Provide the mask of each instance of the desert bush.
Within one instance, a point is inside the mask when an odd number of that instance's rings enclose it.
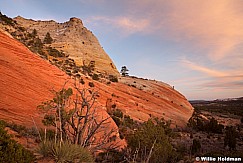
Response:
[[[198,131],[204,131],[208,132],[221,134],[223,133],[224,125],[218,123],[218,121],[214,118],[212,118],[208,121],[203,120],[203,119],[196,114],[195,114],[189,119],[188,124],[188,126],[193,128],[194,129]]]
[[[136,161],[140,162],[145,161],[160,163],[161,162],[169,162],[172,157],[173,154],[174,156],[174,152],[172,146],[169,141],[168,137],[165,133],[164,127],[159,124],[157,124],[151,120],[150,120],[146,122],[145,122],[137,129],[133,135],[129,136],[127,141],[128,143],[128,148],[132,150],[131,151],[132,154],[136,154],[137,152]]]
[[[48,141],[56,139],[55,138],[55,131],[53,130],[47,129],[45,133],[45,130],[41,129],[40,131],[40,135],[42,140],[47,140]],[[43,121],[44,123],[46,122],[44,121]]]
[[[37,35],[37,31],[38,30],[34,29],[31,34],[33,36],[31,37],[36,37]]]
[[[83,74],[89,74],[87,75],[91,76],[95,68],[95,61],[90,61],[88,65],[86,64],[84,63],[86,62],[83,62],[83,66],[81,66],[82,70],[83,70]]]
[[[27,30],[23,27],[18,27],[19,30],[23,32]]]
[[[80,80],[81,85],[82,84],[86,84],[85,83],[83,79],[82,77]]]
[[[97,156],[95,161],[99,163],[105,163],[103,162],[110,163],[125,162],[124,157],[124,153],[123,151],[111,150],[107,150],[109,151],[102,152],[97,155],[99,156]]]
[[[184,143],[180,143],[176,145],[178,146],[174,147],[178,150],[176,151],[183,156],[185,155],[187,151],[186,144]]]
[[[61,52],[54,48],[50,47],[48,47],[47,50],[49,55],[55,57],[65,57],[65,54],[62,52]]]
[[[89,151],[82,147],[78,145],[67,143],[63,143],[62,146],[57,145],[59,144],[54,144],[53,148],[52,149],[52,155],[58,163],[59,162],[74,162],[72,161],[77,160],[79,162],[93,162],[93,158]]]
[[[89,82],[89,85],[90,87],[94,87],[94,83],[93,82]]]
[[[118,78],[117,77],[113,75],[109,75],[109,80],[112,82],[118,82]]]
[[[236,144],[237,144],[236,140],[237,136],[237,132],[235,128],[236,127],[231,126],[227,126],[226,129],[225,135],[226,133],[224,140],[224,145],[225,147],[228,146],[230,150],[236,150]]]
[[[136,85],[131,84],[133,85],[130,86],[136,88]]]
[[[123,118],[123,114],[122,111],[120,109],[116,109],[114,111],[112,111],[112,113],[115,116],[119,118]],[[113,105],[112,105],[113,106]],[[113,107],[112,108],[113,108]]]
[[[25,126],[16,124],[14,123],[6,123],[6,126],[19,133],[20,134],[24,132],[26,132],[27,128]]]
[[[39,143],[37,150],[37,152],[43,156],[44,157],[51,157],[52,153],[52,148],[53,142],[49,141],[47,141]]]
[[[121,121],[120,118],[117,117],[113,115],[113,116],[110,117],[114,120],[114,121],[118,127],[121,125]]]
[[[72,162],[76,161],[81,162],[93,162],[94,160],[92,154],[86,149],[79,145],[68,143],[70,142],[65,142],[61,143],[61,145],[52,141],[47,141],[44,143],[45,142],[40,143],[38,150],[39,153],[45,157],[49,157],[54,159],[57,162]]]
[[[47,32],[43,42],[46,44],[51,44],[53,40],[52,37],[51,37],[49,32]]]
[[[73,73],[75,73],[73,74],[80,72],[76,69],[75,69],[71,72]]]
[[[33,128],[26,128],[25,126],[14,123],[9,123],[5,122],[6,126],[7,127],[8,127],[14,131],[16,131],[19,135],[27,137],[25,136],[31,136],[35,137],[35,138],[39,136],[38,134],[38,130],[37,132],[36,128],[32,127]]]
[[[3,15],[0,11],[0,22],[3,22],[7,24],[8,25],[14,26],[13,25],[16,23],[13,21],[14,20],[10,18],[5,15]]]
[[[113,109],[116,108],[116,104],[112,104],[114,105],[111,106]],[[122,113],[122,112],[121,111],[121,113]]]
[[[95,74],[92,75],[92,79],[95,80],[99,80],[99,78],[98,74],[93,73]]]
[[[215,118],[211,118],[209,122],[204,125],[204,129],[209,132],[216,133],[217,133],[221,134],[223,129],[224,129],[224,125],[218,123],[218,122]]]
[[[193,143],[191,148],[191,152],[192,154],[196,154],[198,151],[199,153],[199,151],[201,148],[201,144],[199,140],[197,139],[193,139]]]
[[[5,128],[6,123],[2,122],[0,122],[0,162],[13,163],[17,162],[20,163],[26,163],[33,162],[35,159],[34,155],[29,151],[19,144],[14,140],[11,139],[11,137],[4,128]]]
[[[113,108],[109,113],[111,117],[114,121],[118,127],[122,124],[122,119],[120,118],[123,118],[123,114],[120,109],[114,109],[116,106],[116,104],[113,104],[112,107]]]
[[[129,115],[124,115],[123,126],[125,126],[129,128],[133,128],[134,123],[133,119],[131,119]]]

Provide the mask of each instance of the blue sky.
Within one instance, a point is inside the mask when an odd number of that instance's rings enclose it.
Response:
[[[172,85],[189,99],[213,99],[243,96],[243,9],[243,1],[239,0],[175,0],[102,0],[4,0],[0,0],[0,11],[8,16],[13,17],[20,15],[26,18],[46,20],[52,19],[59,22],[63,22],[68,21],[70,17],[77,17],[81,19],[86,27],[92,31],[96,36],[105,50],[113,60],[120,71],[121,66],[126,65],[130,71],[130,75],[159,80]]]

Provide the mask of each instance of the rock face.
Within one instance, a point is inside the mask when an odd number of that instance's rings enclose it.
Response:
[[[42,126],[41,119],[44,117],[38,112],[37,107],[39,105],[43,102],[49,100],[53,98],[52,90],[60,90],[63,86],[66,81],[69,81],[65,86],[73,88],[73,80],[67,75],[55,66],[46,61],[34,54],[21,43],[6,35],[0,31],[0,71],[1,75],[0,82],[0,119],[3,119],[28,126],[29,127],[33,126],[33,122],[32,117],[38,125]],[[109,116],[104,108],[99,112],[105,116]],[[112,122],[114,127],[116,123]]]
[[[92,61],[95,61],[95,71],[105,74],[119,76],[119,72],[117,71],[116,67],[110,58],[106,53],[99,43],[96,37],[87,28],[83,26],[83,24],[81,20],[77,18],[72,18],[68,21],[63,23],[58,23],[52,20],[50,21],[35,21],[30,19],[26,19],[19,16],[13,19],[19,24],[23,26],[27,31],[31,33],[35,28],[37,31],[37,33],[42,40],[43,41],[48,31],[53,39],[53,42],[49,45],[60,51],[62,51],[67,54],[71,58],[75,60],[76,64],[80,66],[84,64],[87,65]]]
[[[0,71],[1,75],[0,82],[0,119],[1,119],[23,125],[27,127],[34,127],[34,124],[37,124],[38,128],[43,127],[42,120],[44,115],[37,110],[37,106],[43,102],[49,100],[53,98],[52,90],[60,90],[66,82],[66,87],[73,88],[74,81],[67,75],[55,66],[46,61],[34,54],[21,43],[12,38],[5,34],[0,30]],[[118,128],[113,120],[110,117],[107,122],[106,129],[108,133],[111,130],[118,131]],[[106,109],[101,107],[97,112],[98,115],[104,119],[110,116],[106,113]],[[119,135],[116,135],[117,139],[116,140],[119,145],[123,146],[125,142],[120,140]],[[87,84],[82,87],[88,87]],[[98,101],[98,105],[101,105]]]
[[[53,88],[58,89],[61,87],[61,83],[67,79],[66,74],[47,62],[31,52],[22,44],[15,40],[0,32],[0,71],[1,75],[0,82],[0,92],[1,90],[0,99],[0,117],[3,119],[13,121],[17,123],[29,126],[33,125],[31,117],[33,117],[40,125],[41,123],[36,107],[44,100],[48,99],[52,97],[50,90]]]
[[[22,44],[16,40],[6,35],[0,31],[0,71],[1,75],[0,82],[0,118],[22,124],[31,127],[33,126],[32,116],[37,124],[41,125],[41,119],[44,117],[37,112],[36,107],[41,104],[41,102],[52,99],[53,95],[50,90],[60,90],[67,79],[70,81],[67,86],[72,87],[73,80],[63,72],[55,66],[50,64],[47,60],[44,60],[35,54],[31,52]],[[181,126],[185,126],[188,120],[191,116],[193,112],[193,108],[184,96],[167,84],[166,83],[150,80],[141,79],[134,77],[120,77],[118,83],[110,83],[93,80],[87,77],[83,77],[85,84],[84,85],[87,89],[89,81],[93,83],[94,89],[98,90],[99,94],[98,102],[101,107],[100,114],[108,116],[107,112],[113,106],[123,111],[123,113],[138,121],[145,121],[152,117],[162,117],[167,120],[171,120],[173,125]],[[117,128],[114,122],[111,119],[113,127]]]
[[[114,105],[121,110],[125,114],[130,116],[135,120],[142,122],[147,120],[152,117],[162,117],[166,120],[171,120],[173,126],[185,126],[192,114],[194,109],[185,97],[168,84],[162,82],[151,80],[147,80],[139,78],[131,77],[122,77],[119,79],[119,83],[111,83],[111,85],[105,85],[99,82],[94,84],[99,88],[99,91],[102,95],[100,99],[101,104],[107,102],[107,109],[109,109],[109,106]]]

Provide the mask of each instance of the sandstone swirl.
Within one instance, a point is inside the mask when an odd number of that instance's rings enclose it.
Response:
[[[0,31],[0,71],[1,75],[0,82],[0,118],[11,121],[31,127],[33,126],[32,116],[38,125],[41,125],[41,119],[44,117],[37,112],[36,107],[42,102],[54,97],[50,90],[59,90],[67,79],[69,80],[68,86],[72,87],[73,80],[67,75],[55,66],[30,51],[21,43]],[[96,90],[98,90],[100,95],[98,99],[98,103],[101,107],[100,113],[108,117],[107,110],[111,109],[112,105],[119,109],[132,118],[138,121],[145,121],[151,117],[162,117],[167,120],[171,120],[174,125],[185,126],[188,120],[191,116],[193,112],[193,108],[184,96],[167,84],[165,83],[152,80],[147,80],[134,77],[119,77],[119,83],[106,84],[108,82],[96,81],[88,77],[82,76],[86,84],[83,86],[88,87],[88,82],[93,82]],[[37,28],[39,36],[43,38],[48,30],[56,41],[51,46],[59,47],[62,44],[64,52],[65,48],[64,44],[70,46],[66,49],[68,53],[70,49],[70,57],[78,56],[77,60],[86,59],[91,59],[95,58],[100,59],[100,63],[97,59],[96,69],[104,72],[116,74],[118,73],[109,56],[101,48],[102,54],[97,52],[92,48],[94,44],[100,45],[96,38],[82,26],[82,23],[79,19],[73,18],[68,22],[60,24],[51,21],[45,22],[28,20],[18,17],[18,22],[26,22],[25,27],[30,30]],[[71,28],[76,29],[77,35],[78,31],[87,31],[88,35],[92,36],[89,44],[87,44],[87,38],[83,39],[85,43],[81,43],[82,49],[75,47],[75,43],[78,38],[74,37],[75,30],[67,31]],[[85,52],[90,52],[87,58],[80,57],[80,51]],[[111,118],[111,123],[114,128],[118,128],[117,127]],[[59,30],[65,29],[64,34]],[[38,29],[40,25],[44,30]],[[76,50],[78,53],[71,53]],[[107,66],[102,66],[104,64]]]

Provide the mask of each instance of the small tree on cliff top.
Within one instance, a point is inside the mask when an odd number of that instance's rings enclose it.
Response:
[[[129,71],[126,66],[122,66],[121,71],[120,72],[123,77],[128,76],[128,71]]]

